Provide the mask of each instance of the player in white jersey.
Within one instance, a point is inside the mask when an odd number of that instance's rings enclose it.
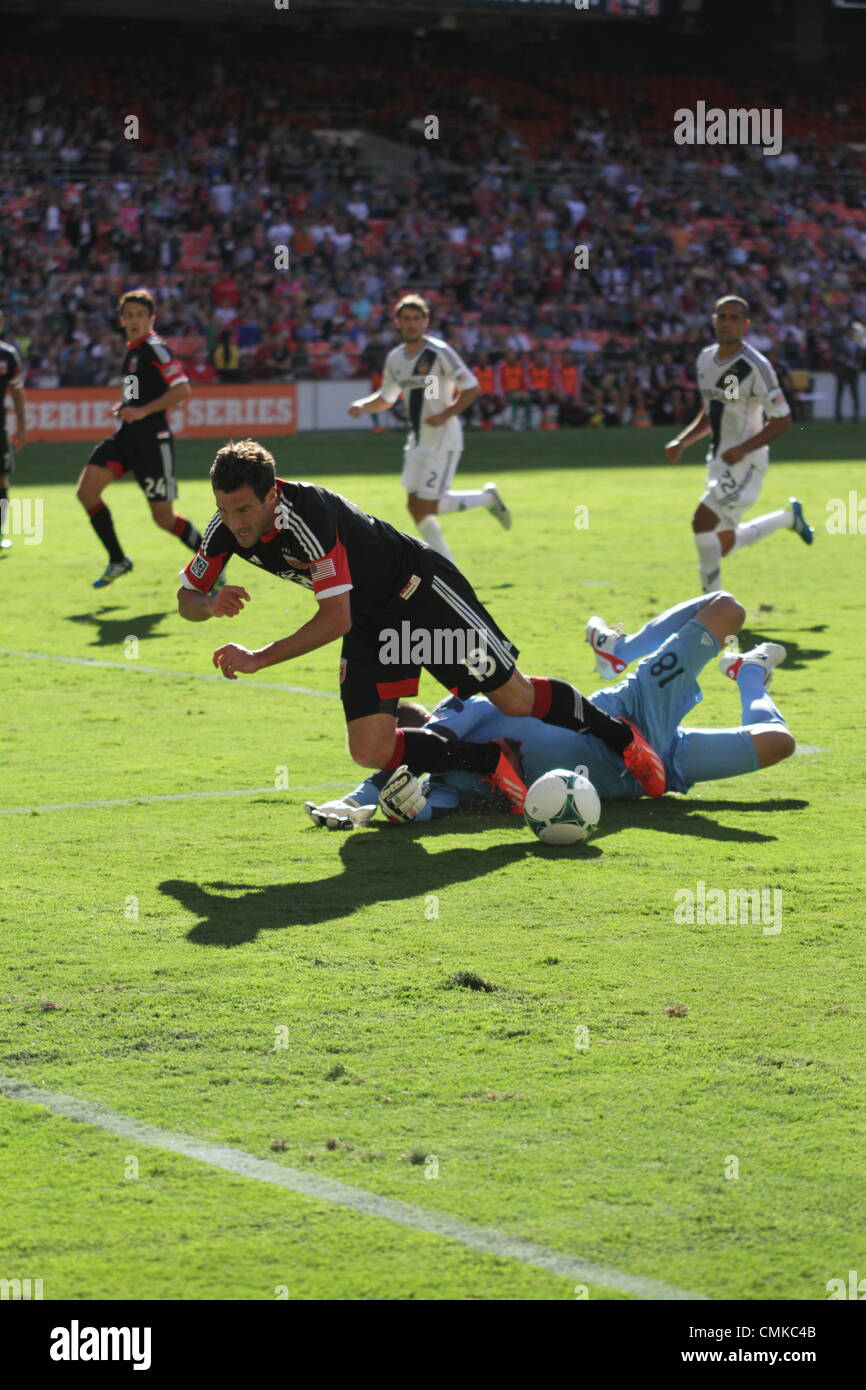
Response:
[[[395,308],[395,320],[403,342],[388,353],[379,390],[350,404],[349,416],[382,412],[404,395],[409,423],[401,481],[408,494],[407,505],[421,535],[430,546],[448,559],[453,559],[443,537],[437,515],[485,506],[507,530],[512,525],[511,515],[494,483],[488,483],[484,489],[456,491],[450,487],[463,450],[463,430],[459,417],[479,395],[479,382],[457,353],[441,339],[428,335],[429,307],[421,295],[404,295]]]
[[[711,438],[707,456],[707,486],[692,519],[703,592],[719,589],[721,557],[761,540],[781,528],[793,529],[807,545],[813,542],[813,531],[804,518],[801,503],[792,497],[789,507],[743,522],[742,517],[758,498],[769,463],[768,445],[791,425],[791,414],[770,361],[744,340],[750,326],[749,305],[744,299],[730,294],[717,300],[712,318],[717,342],[701,351],[697,360],[697,378],[703,404],[692,424],[664,447],[669,462],[678,463],[684,448],[708,434]]]

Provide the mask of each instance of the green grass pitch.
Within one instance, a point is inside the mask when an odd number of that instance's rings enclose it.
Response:
[[[723,563],[723,583],[746,604],[748,634],[789,648],[772,689],[804,751],[778,767],[657,803],[607,803],[597,837],[581,850],[544,850],[515,817],[451,818],[425,832],[381,824],[345,837],[312,828],[301,805],[359,780],[345,750],[334,647],[235,683],[207,679],[214,647],[230,639],[252,647],[294,630],[312,611],[307,595],[235,560],[231,576],[253,595],[241,619],[192,626],[176,616],[175,588],[187,552],[152,525],[135,484],[114,485],[107,496],[135,571],[101,595],[90,588],[105,559],[73,494],[88,446],[34,444],[22,453],[12,495],[44,502],[43,544],[16,543],[0,561],[3,590],[4,753],[2,933],[1,1073],[172,1129],[712,1299],[827,1299],[826,1283],[864,1265],[862,843],[863,536],[827,533],[828,502],[866,493],[856,430],[797,426],[777,446],[758,512],[800,496],[818,534],[812,549],[783,532]],[[570,1279],[215,1169],[10,1099],[0,1103],[4,1205],[0,1276],[42,1278],[45,1299],[573,1299]],[[677,468],[664,465],[660,430],[469,435],[457,486],[499,480],[516,522],[506,536],[482,510],[443,519],[455,558],[520,651],[523,670],[568,676],[587,692],[598,686],[582,631],[591,612],[633,627],[698,589],[689,519],[702,485],[700,446]],[[399,435],[332,434],[271,441],[282,475],[321,481],[402,527]],[[783,890],[782,931],[768,937],[759,925],[681,925],[674,920],[674,893],[697,885]],[[202,525],[213,513],[206,471],[219,440],[179,443],[180,510]],[[693,724],[737,725],[737,692],[711,664]],[[626,1296],[601,1282],[586,1290],[593,1300]],[[463,971],[496,987],[485,991],[453,982]],[[154,800],[229,790],[247,795]]]

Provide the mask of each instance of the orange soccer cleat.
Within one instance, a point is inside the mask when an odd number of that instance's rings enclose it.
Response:
[[[522,771],[519,755],[511,740],[500,739],[495,740],[501,751],[496,768],[486,779],[506,796],[513,814],[522,814],[524,807],[527,788],[522,778]]]
[[[628,720],[623,720],[633,732],[632,742],[624,749],[622,756],[626,766],[648,796],[658,798],[664,795],[666,788],[666,774],[661,758],[644,738],[635,724]]]

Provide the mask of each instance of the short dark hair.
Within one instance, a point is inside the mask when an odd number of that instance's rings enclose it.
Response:
[[[714,313],[723,305],[728,304],[733,304],[742,309],[744,317],[750,318],[750,307],[747,301],[743,297],[735,295],[727,295],[718,299],[714,306]]]
[[[430,715],[426,708],[419,703],[400,699],[398,703],[397,714],[397,727],[410,729],[423,727],[428,722]]]
[[[250,487],[261,502],[275,485],[275,460],[269,451],[251,438],[238,441],[230,441],[218,450],[210,470],[210,477],[214,491],[233,493],[246,486]]]
[[[118,313],[121,313],[126,303],[136,303],[146,306],[150,316],[154,316],[156,312],[156,304],[150,292],[143,286],[123,293],[118,302]]]

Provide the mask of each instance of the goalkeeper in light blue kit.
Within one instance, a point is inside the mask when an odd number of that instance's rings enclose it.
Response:
[[[680,727],[680,720],[703,699],[697,678],[703,668],[741,628],[746,612],[732,595],[721,592],[694,598],[667,610],[631,636],[593,616],[585,630],[600,673],[619,676],[636,660],[634,672],[590,696],[595,705],[613,717],[635,720],[664,762],[668,790],[684,793],[695,783],[742,775],[784,760],[794,752],[795,741],[767,689],[773,670],[787,655],[781,644],[766,642],[745,653],[726,649],[719,662],[722,672],[736,682],[741,700],[742,724],[720,731]],[[583,768],[602,800],[642,797],[641,786],[600,740],[527,717],[506,717],[483,695],[463,700],[453,696],[441,702],[430,715],[418,705],[401,706],[397,721],[420,722],[444,736],[472,742],[503,738],[519,743],[523,778],[528,785],[553,768]],[[346,830],[369,823],[379,803],[390,820],[424,822],[458,809],[508,810],[504,796],[477,774],[457,771],[431,776],[426,785],[403,769],[370,777],[343,799],[318,805],[307,801],[306,809],[317,825]]]

